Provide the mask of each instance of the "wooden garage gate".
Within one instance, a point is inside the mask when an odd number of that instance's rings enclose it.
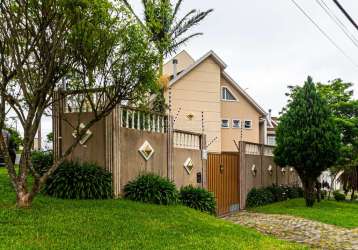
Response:
[[[217,206],[217,215],[219,216],[223,215],[239,210],[239,153],[223,153],[221,154],[208,154],[208,190],[214,193],[216,198]]]

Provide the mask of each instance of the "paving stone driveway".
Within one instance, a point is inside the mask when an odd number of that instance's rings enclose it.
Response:
[[[351,249],[358,250],[358,228],[351,230],[335,226],[309,220],[297,217],[285,215],[273,215],[257,213],[240,212],[226,217],[223,219],[239,224],[256,229],[262,233],[276,236],[277,238],[307,244],[313,247],[321,249],[334,249],[345,250]]]

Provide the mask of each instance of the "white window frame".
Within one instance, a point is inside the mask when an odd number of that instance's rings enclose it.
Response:
[[[249,130],[253,128],[253,124],[252,120],[244,120],[243,127],[244,129]],[[250,128],[247,128],[246,126],[246,122],[250,122],[250,126],[251,124]]]
[[[233,120],[232,118],[232,128],[235,129],[240,129],[242,125],[241,123],[241,119],[234,118]],[[239,126],[238,127],[234,126],[235,122],[234,124],[234,121],[239,121]]]
[[[276,136],[274,135],[268,135],[267,138],[267,144],[270,145],[275,146],[276,144]],[[273,138],[274,142],[272,145],[272,143],[268,143],[270,142],[269,137],[272,141]]]
[[[225,129],[229,129],[230,127],[230,119],[224,118],[222,118],[221,121],[221,128]],[[229,126],[225,127],[223,125],[223,121],[226,120],[228,125]]]
[[[239,99],[238,99],[230,88],[226,86],[222,86],[221,89],[220,96],[222,101],[231,102],[238,102]],[[223,90],[225,89],[236,99],[234,100],[228,100],[223,98]]]

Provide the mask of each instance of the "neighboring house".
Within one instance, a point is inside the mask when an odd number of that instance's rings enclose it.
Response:
[[[267,135],[266,144],[269,145],[275,146],[276,144],[276,131],[278,124],[278,118],[276,117],[272,117],[271,112],[271,108],[267,117]]]
[[[225,72],[226,64],[215,52],[211,51],[196,61],[184,50],[176,56],[164,66],[164,74],[170,77],[169,89],[166,93],[166,100],[171,102],[171,111],[173,116],[177,117],[174,124],[175,129],[191,131],[206,134],[208,147],[208,152],[238,152],[235,142],[242,141],[267,144],[266,135],[267,114],[262,107],[261,107]]]

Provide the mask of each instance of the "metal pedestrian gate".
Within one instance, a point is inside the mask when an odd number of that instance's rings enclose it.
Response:
[[[227,214],[239,210],[239,153],[223,153],[221,154],[208,154],[208,190],[214,193],[216,198],[217,206],[217,215],[219,216]]]

